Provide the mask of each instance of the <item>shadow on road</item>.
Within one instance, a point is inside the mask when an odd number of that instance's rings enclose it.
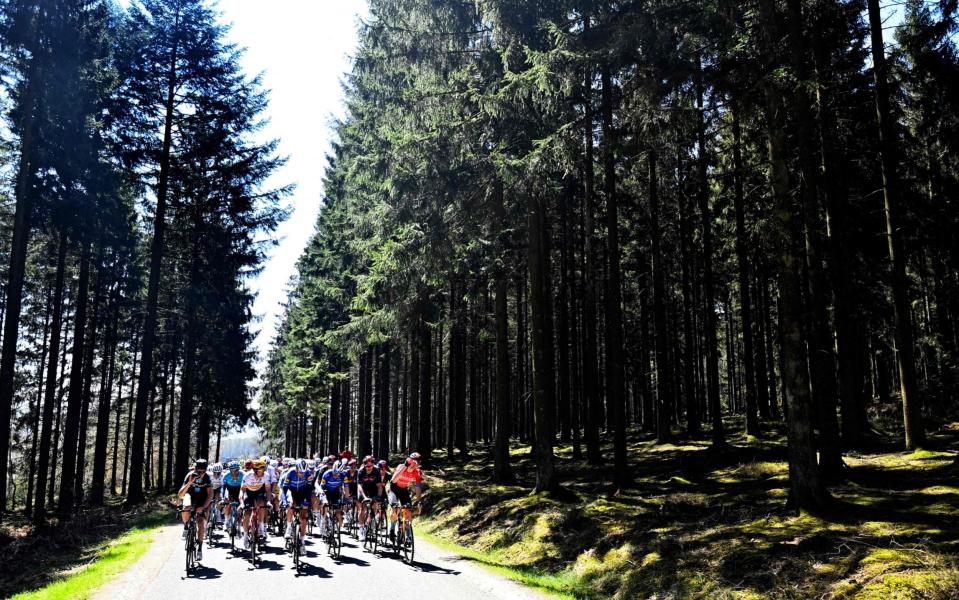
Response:
[[[450,569],[432,564],[414,560],[411,566],[415,569],[423,572],[435,574],[456,575],[461,575],[460,571]]]
[[[336,563],[341,564],[351,564],[359,566],[368,566],[371,564],[367,561],[344,554],[341,554],[339,558],[335,560]]]
[[[198,565],[194,570],[189,577],[190,579],[209,580],[219,579],[223,573],[217,569],[210,567],[206,567],[202,565]]]
[[[297,574],[296,577],[302,577],[317,576],[321,578],[328,578],[332,577],[332,572],[316,565],[313,565],[306,562],[302,562],[301,573]]]

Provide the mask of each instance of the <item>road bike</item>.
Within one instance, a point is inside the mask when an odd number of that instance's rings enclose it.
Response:
[[[230,538],[231,552],[235,554],[236,546],[235,540],[242,527],[242,511],[240,508],[239,502],[230,502],[231,511],[229,520],[226,524],[226,529],[228,530]]]
[[[248,539],[250,547],[250,559],[254,567],[258,566],[260,560],[258,556],[261,544],[260,530],[259,509],[255,506],[248,510],[252,510]]]
[[[215,540],[215,532],[218,522],[218,516],[219,512],[217,508],[217,502],[212,502],[210,508],[210,514],[207,520],[205,533],[206,535],[206,540],[209,548],[213,548]]]
[[[336,505],[329,505],[328,510],[326,528],[326,539],[328,554],[335,560],[341,556],[342,546],[342,535],[337,518],[337,513],[341,512],[346,503],[342,500]],[[351,502],[347,498],[345,502]]]
[[[408,503],[402,505],[401,518],[396,535],[396,540],[394,544],[394,551],[396,555],[402,555],[403,562],[411,565],[414,559],[415,541],[412,520],[412,504]]]
[[[197,528],[196,511],[191,506],[189,519],[186,525],[185,550],[186,576],[189,577],[197,565],[197,553],[201,542],[197,538]],[[182,506],[178,509],[178,514],[182,514],[183,508]]]
[[[387,527],[385,515],[385,511],[381,509],[382,504],[380,500],[367,499],[363,502],[366,504],[366,515],[364,543],[364,548],[375,555],[379,545],[385,545],[387,532]]]

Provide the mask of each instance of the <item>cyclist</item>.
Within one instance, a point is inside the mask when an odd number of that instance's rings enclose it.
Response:
[[[227,464],[228,472],[222,477],[222,501],[224,504],[224,521],[227,522],[232,514],[232,508],[231,503],[235,502],[239,503],[239,498],[244,476],[240,469],[240,463],[236,460],[232,460]]]
[[[357,466],[355,457],[348,460],[347,467],[344,478],[344,483],[346,484],[349,491],[349,497],[353,499],[353,503],[352,508],[355,509],[358,503]],[[356,514],[354,509],[353,515],[355,518]]]
[[[363,468],[359,470],[356,476],[358,487],[358,494],[357,501],[359,505],[359,536],[362,540],[365,536],[367,516],[366,511],[366,505],[364,501],[368,499],[372,501],[372,508],[375,514],[379,514],[381,509],[380,505],[386,481],[379,470],[374,465],[374,460],[372,456],[366,456],[363,460]]]
[[[339,456],[340,459],[344,459],[348,461],[354,458],[354,454],[347,448],[342,450]],[[335,456],[331,457],[331,458],[335,459]]]
[[[416,499],[419,503],[421,496],[421,489],[418,485],[422,483],[422,474],[419,467],[420,453],[413,452],[403,464],[397,466],[390,481],[390,489],[395,496],[396,500],[392,513],[392,517],[390,525],[390,537],[391,541],[395,539],[395,525],[399,518],[400,507],[404,508],[411,505],[410,486],[415,484]],[[401,529],[405,529],[405,521],[401,521]]]
[[[278,478],[277,468],[279,464],[276,459],[270,459],[269,456],[265,456],[264,459],[267,465],[266,471],[268,495],[271,499],[269,503],[272,510],[279,512],[279,496],[277,484]],[[264,531],[267,529],[264,524]]]
[[[178,492],[178,496],[183,502],[182,518],[184,525],[183,538],[186,538],[191,509],[196,513],[198,533],[198,538],[201,542],[197,552],[197,561],[202,561],[202,541],[205,535],[205,516],[213,498],[213,491],[211,479],[207,472],[208,464],[205,459],[197,459],[193,470],[188,473],[181,488]]]
[[[209,472],[211,479],[211,486],[214,492],[214,498],[217,502],[213,502],[211,506],[212,510],[210,522],[215,525],[221,523],[221,505],[220,498],[223,481],[223,468],[221,463],[215,463],[209,467]]]
[[[268,499],[268,489],[266,481],[266,464],[261,458],[253,462],[253,469],[244,476],[242,487],[242,499],[245,510],[244,515],[244,532],[243,541],[245,550],[250,548],[249,540],[252,509],[256,508],[259,512],[260,523],[258,532],[254,532],[254,535],[265,536],[266,503]]]
[[[342,507],[340,504],[341,497],[345,494],[348,498],[349,492],[348,487],[344,486],[345,478],[344,474],[347,467],[346,460],[338,462],[334,462],[332,468],[326,471],[319,483],[324,493],[322,500],[324,515],[326,510],[331,510],[327,506],[331,506],[335,513],[338,526],[342,526],[343,516]],[[321,526],[321,535],[325,533],[325,526]]]
[[[286,496],[287,518],[286,538],[290,537],[292,533],[294,514],[294,509],[299,513],[300,539],[300,552],[305,552],[306,525],[307,519],[306,511],[312,507],[312,487],[313,477],[305,459],[298,459],[293,468],[285,472],[280,483],[280,492]]]

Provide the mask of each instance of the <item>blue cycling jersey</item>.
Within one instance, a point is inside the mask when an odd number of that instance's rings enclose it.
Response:
[[[331,470],[325,473],[322,478],[323,483],[326,489],[335,491],[340,489],[344,482],[344,473]]]
[[[311,489],[314,480],[310,469],[303,472],[299,472],[294,469],[292,469],[283,474],[280,481],[280,486],[284,491],[291,490],[300,491],[306,489]]]
[[[229,471],[223,476],[223,480],[222,482],[224,487],[229,487],[238,488],[242,486],[243,477],[243,473],[239,472],[235,478]]]

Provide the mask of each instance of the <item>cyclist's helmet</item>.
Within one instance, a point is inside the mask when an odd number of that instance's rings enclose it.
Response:
[[[313,459],[308,459],[307,464],[308,468],[313,469],[316,467],[317,461]]]
[[[364,457],[362,461],[364,465],[369,464],[373,464],[374,460],[372,456],[368,455]]]
[[[253,468],[254,462],[253,460],[247,459],[244,464],[244,468],[245,470],[249,470]]]
[[[222,473],[223,469],[222,465],[220,463],[216,463],[211,466],[211,470],[213,474],[218,475]]]
[[[349,459],[353,458],[353,454],[349,449],[345,449],[341,452],[340,457],[344,459]]]
[[[348,465],[350,467],[355,467],[357,463],[356,459],[355,458],[351,458],[350,460],[349,458]]]
[[[275,459],[273,459],[269,461],[269,465],[274,468],[278,466],[279,464],[277,460]]]
[[[386,467],[387,465],[387,461],[385,460],[380,460],[377,464],[377,466],[382,467]]]
[[[283,459],[283,466],[286,467],[291,467],[293,464],[293,459],[287,457]]]
[[[241,467],[240,462],[236,460],[233,460],[228,463],[228,469],[231,471],[235,471],[240,469]]]
[[[200,458],[202,459],[197,459],[195,462],[195,469],[200,470],[206,470],[208,467],[208,461],[205,459]]]
[[[410,454],[409,458],[414,459],[412,460],[418,461],[421,459],[421,455],[417,452],[414,452]]]
[[[254,460],[252,466],[254,470],[258,470],[265,469],[266,467],[266,463],[263,459],[259,459],[255,461]]]
[[[296,469],[299,473],[300,472],[306,471],[308,467],[308,462],[304,459],[298,459],[296,462]]]

